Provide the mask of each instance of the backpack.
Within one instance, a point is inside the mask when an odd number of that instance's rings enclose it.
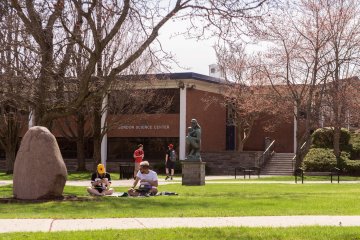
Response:
[[[140,192],[146,193],[150,191],[152,189],[152,185],[148,184],[150,183],[144,182],[146,183],[141,183],[137,191]]]
[[[176,161],[176,153],[174,149],[173,148],[170,152],[169,156],[169,160],[172,161]]]

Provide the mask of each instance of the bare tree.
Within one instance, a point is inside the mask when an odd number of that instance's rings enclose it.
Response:
[[[37,125],[51,126],[51,120],[68,115],[74,114],[84,103],[89,98],[103,95],[107,90],[118,74],[123,73],[156,39],[161,28],[172,18],[182,12],[182,17],[204,17],[209,16],[213,19],[237,18],[243,19],[256,9],[262,8],[266,5],[264,0],[257,0],[250,3],[246,1],[240,1],[230,7],[226,1],[204,1],[178,0],[167,3],[160,1],[122,1],[108,0],[87,2],[80,0],[73,0],[69,1],[61,0],[54,1],[50,0],[41,1],[23,0],[8,0],[15,11],[20,20],[19,24],[25,28],[28,35],[23,47],[31,57],[27,60],[34,60],[32,70],[26,77],[33,82],[32,94],[28,100],[35,113],[35,121]],[[84,68],[77,77],[79,81],[79,92],[68,104],[62,104],[62,95],[65,79],[74,76],[74,65],[71,56],[77,53],[81,47],[84,58]],[[113,48],[113,38],[119,34],[129,45],[119,50],[123,53],[120,59],[109,59],[115,63],[106,69],[104,65],[103,53],[106,48]],[[83,35],[88,34],[86,39]]]
[[[27,93],[26,87],[27,83],[22,81],[21,75],[19,74],[20,50],[18,43],[22,30],[20,26],[18,26],[18,20],[14,12],[6,2],[0,2],[0,27],[3,31],[0,31],[0,146],[5,150],[6,158],[6,173],[12,173],[17,150],[20,139],[20,135],[25,123],[27,123],[27,118],[26,114],[28,114],[26,101],[25,102],[13,97],[14,96],[25,96]]]
[[[265,81],[265,76],[261,71],[258,56],[249,56],[246,52],[245,45],[229,44],[228,47],[216,47],[218,61],[221,71],[225,79],[228,83],[223,92],[224,98],[224,104],[230,112],[232,124],[236,126],[237,132],[238,151],[242,151],[246,142],[250,136],[255,123],[261,123],[261,127],[265,130],[273,129],[274,125],[282,121],[274,121],[274,117],[287,121],[289,116],[288,111],[286,111],[285,103],[269,85],[264,85]],[[280,103],[283,107],[281,108],[277,107]]]
[[[90,102],[85,106],[75,115],[57,120],[55,126],[68,141],[75,141],[77,144],[77,154],[78,164],[77,171],[86,171],[85,161],[84,144],[87,139],[94,137],[94,132],[98,131],[99,137],[99,141],[93,143],[93,154],[94,164],[97,165],[101,159],[101,142],[104,136],[111,130],[120,126],[120,125],[129,123],[135,119],[140,119],[150,113],[161,113],[167,111],[172,102],[172,98],[163,94],[159,94],[152,84],[153,80],[142,81],[143,86],[140,88],[138,83],[141,75],[130,75],[119,79],[113,83],[108,95],[108,104],[101,106],[97,106],[95,102]],[[107,112],[105,122],[105,126],[101,126],[101,117]],[[98,118],[95,117],[98,110]],[[99,99],[101,104],[103,99]],[[126,118],[120,117],[126,115]]]
[[[352,96],[350,89],[351,85],[349,79],[359,72],[358,62],[360,58],[360,22],[358,18],[360,11],[360,9],[357,1],[351,0],[324,0],[320,2],[326,11],[327,23],[325,30],[331,38],[328,44],[328,50],[330,53],[327,57],[330,75],[326,84],[328,102],[332,109],[333,118],[332,119],[332,126],[334,130],[334,137],[333,141],[334,149],[334,153],[338,161],[340,160],[340,131],[345,122],[346,116],[346,110],[350,110],[349,108]]]
[[[267,19],[264,29],[260,30],[259,38],[269,43],[269,51],[264,57],[264,65],[263,70],[276,91],[286,85],[286,93],[289,97],[289,101],[294,104],[294,117],[297,123],[296,132],[297,145],[296,148],[296,166],[300,165],[304,151],[302,148],[305,142],[310,147],[310,135],[313,128],[318,124],[319,110],[323,93],[324,83],[328,75],[327,57],[329,54],[327,47],[330,37],[325,30],[327,23],[327,14],[320,2],[322,1],[303,0],[299,1],[285,1],[277,13]],[[300,126],[304,125],[304,129]]]
[[[97,0],[93,1],[73,0],[5,0],[0,3],[0,13],[2,20],[7,13],[11,13],[11,17],[1,21],[1,47],[7,46],[6,54],[3,50],[0,55],[2,64],[6,58],[12,61],[6,61],[8,73],[15,74],[20,81],[22,91],[13,91],[1,86],[1,94],[7,94],[9,98],[26,105],[26,109],[31,109],[33,114],[36,125],[46,126],[51,128],[53,120],[76,114],[86,103],[94,101],[98,104],[119,74],[126,74],[127,70],[132,70],[135,61],[147,50],[153,53],[161,52],[161,43],[156,41],[160,29],[172,18],[188,19],[193,23],[192,27],[204,31],[213,25],[218,30],[222,29],[221,25],[227,29],[234,28],[240,24],[250,24],[252,19],[267,12],[268,0],[255,0],[250,2],[243,0],[229,5],[227,1],[201,1],[185,0],[163,1]],[[152,63],[161,59],[157,54],[152,54],[151,63],[144,64],[145,68],[150,67]],[[76,88],[76,93],[71,98],[67,98],[66,93]],[[77,87],[73,88],[71,82],[77,78]],[[96,115],[94,124],[98,124],[100,117]],[[17,26],[12,31],[5,31],[11,26]],[[119,39],[126,44],[121,46],[117,44]],[[101,134],[96,132],[97,140]]]

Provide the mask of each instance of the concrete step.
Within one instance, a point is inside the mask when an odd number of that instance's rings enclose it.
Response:
[[[292,161],[270,161],[267,163],[281,163],[288,164],[292,164]]]
[[[294,174],[291,172],[273,172],[265,173],[261,172],[261,175],[274,175],[287,176],[291,176]]]
[[[269,172],[271,171],[268,171],[264,172],[260,172],[261,175],[293,175],[293,171],[273,171]]]
[[[283,165],[281,164],[286,165],[292,165],[292,162],[279,162],[275,161],[277,162],[270,161],[269,163],[268,161],[266,165],[270,166],[273,165]]]
[[[277,163],[267,163],[267,166],[292,166],[292,164],[290,163],[281,163],[275,162]]]
[[[292,153],[275,153],[275,154],[267,163],[265,167],[261,170],[261,174],[268,175],[291,175],[293,174],[292,165],[294,154]]]

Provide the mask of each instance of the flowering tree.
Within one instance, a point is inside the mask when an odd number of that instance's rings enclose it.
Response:
[[[217,48],[218,63],[226,81],[228,82],[228,86],[224,90],[224,104],[231,113],[231,124],[235,125],[237,130],[237,140],[238,144],[237,151],[243,151],[244,145],[250,136],[253,127],[256,122],[261,122],[261,127],[265,130],[269,130],[282,121],[274,121],[275,118],[287,121],[291,115],[291,106],[289,112],[289,106],[286,107],[286,101],[276,92],[272,89],[270,85],[265,85],[265,76],[260,70],[259,60],[258,56],[247,56],[244,45],[234,45],[230,44],[227,48]],[[279,108],[280,104],[284,107]]]

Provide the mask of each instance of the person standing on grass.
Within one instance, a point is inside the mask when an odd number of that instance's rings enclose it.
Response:
[[[158,177],[156,172],[151,170],[150,170],[148,161],[144,161],[140,163],[140,169],[137,173],[136,178],[132,186],[128,191],[129,196],[142,196],[155,195],[158,191]],[[139,188],[135,189],[137,185],[140,181],[140,184]]]
[[[168,180],[170,177],[170,180],[173,180],[174,170],[175,163],[176,159],[176,152],[173,144],[169,144],[168,149],[166,153],[165,160],[165,164],[166,176],[165,180]],[[170,175],[169,177],[169,173],[170,171]]]
[[[143,160],[144,156],[143,145],[141,144],[139,144],[137,149],[134,152],[133,157],[135,162],[134,171],[134,179],[135,179],[140,167],[140,164]]]
[[[106,172],[105,167],[102,163],[97,166],[97,170],[94,174],[93,172],[91,179],[91,183],[92,187],[88,187],[87,190],[91,195],[100,196],[108,195],[112,195],[114,191],[111,187],[110,189],[111,182],[111,178],[110,174]]]

